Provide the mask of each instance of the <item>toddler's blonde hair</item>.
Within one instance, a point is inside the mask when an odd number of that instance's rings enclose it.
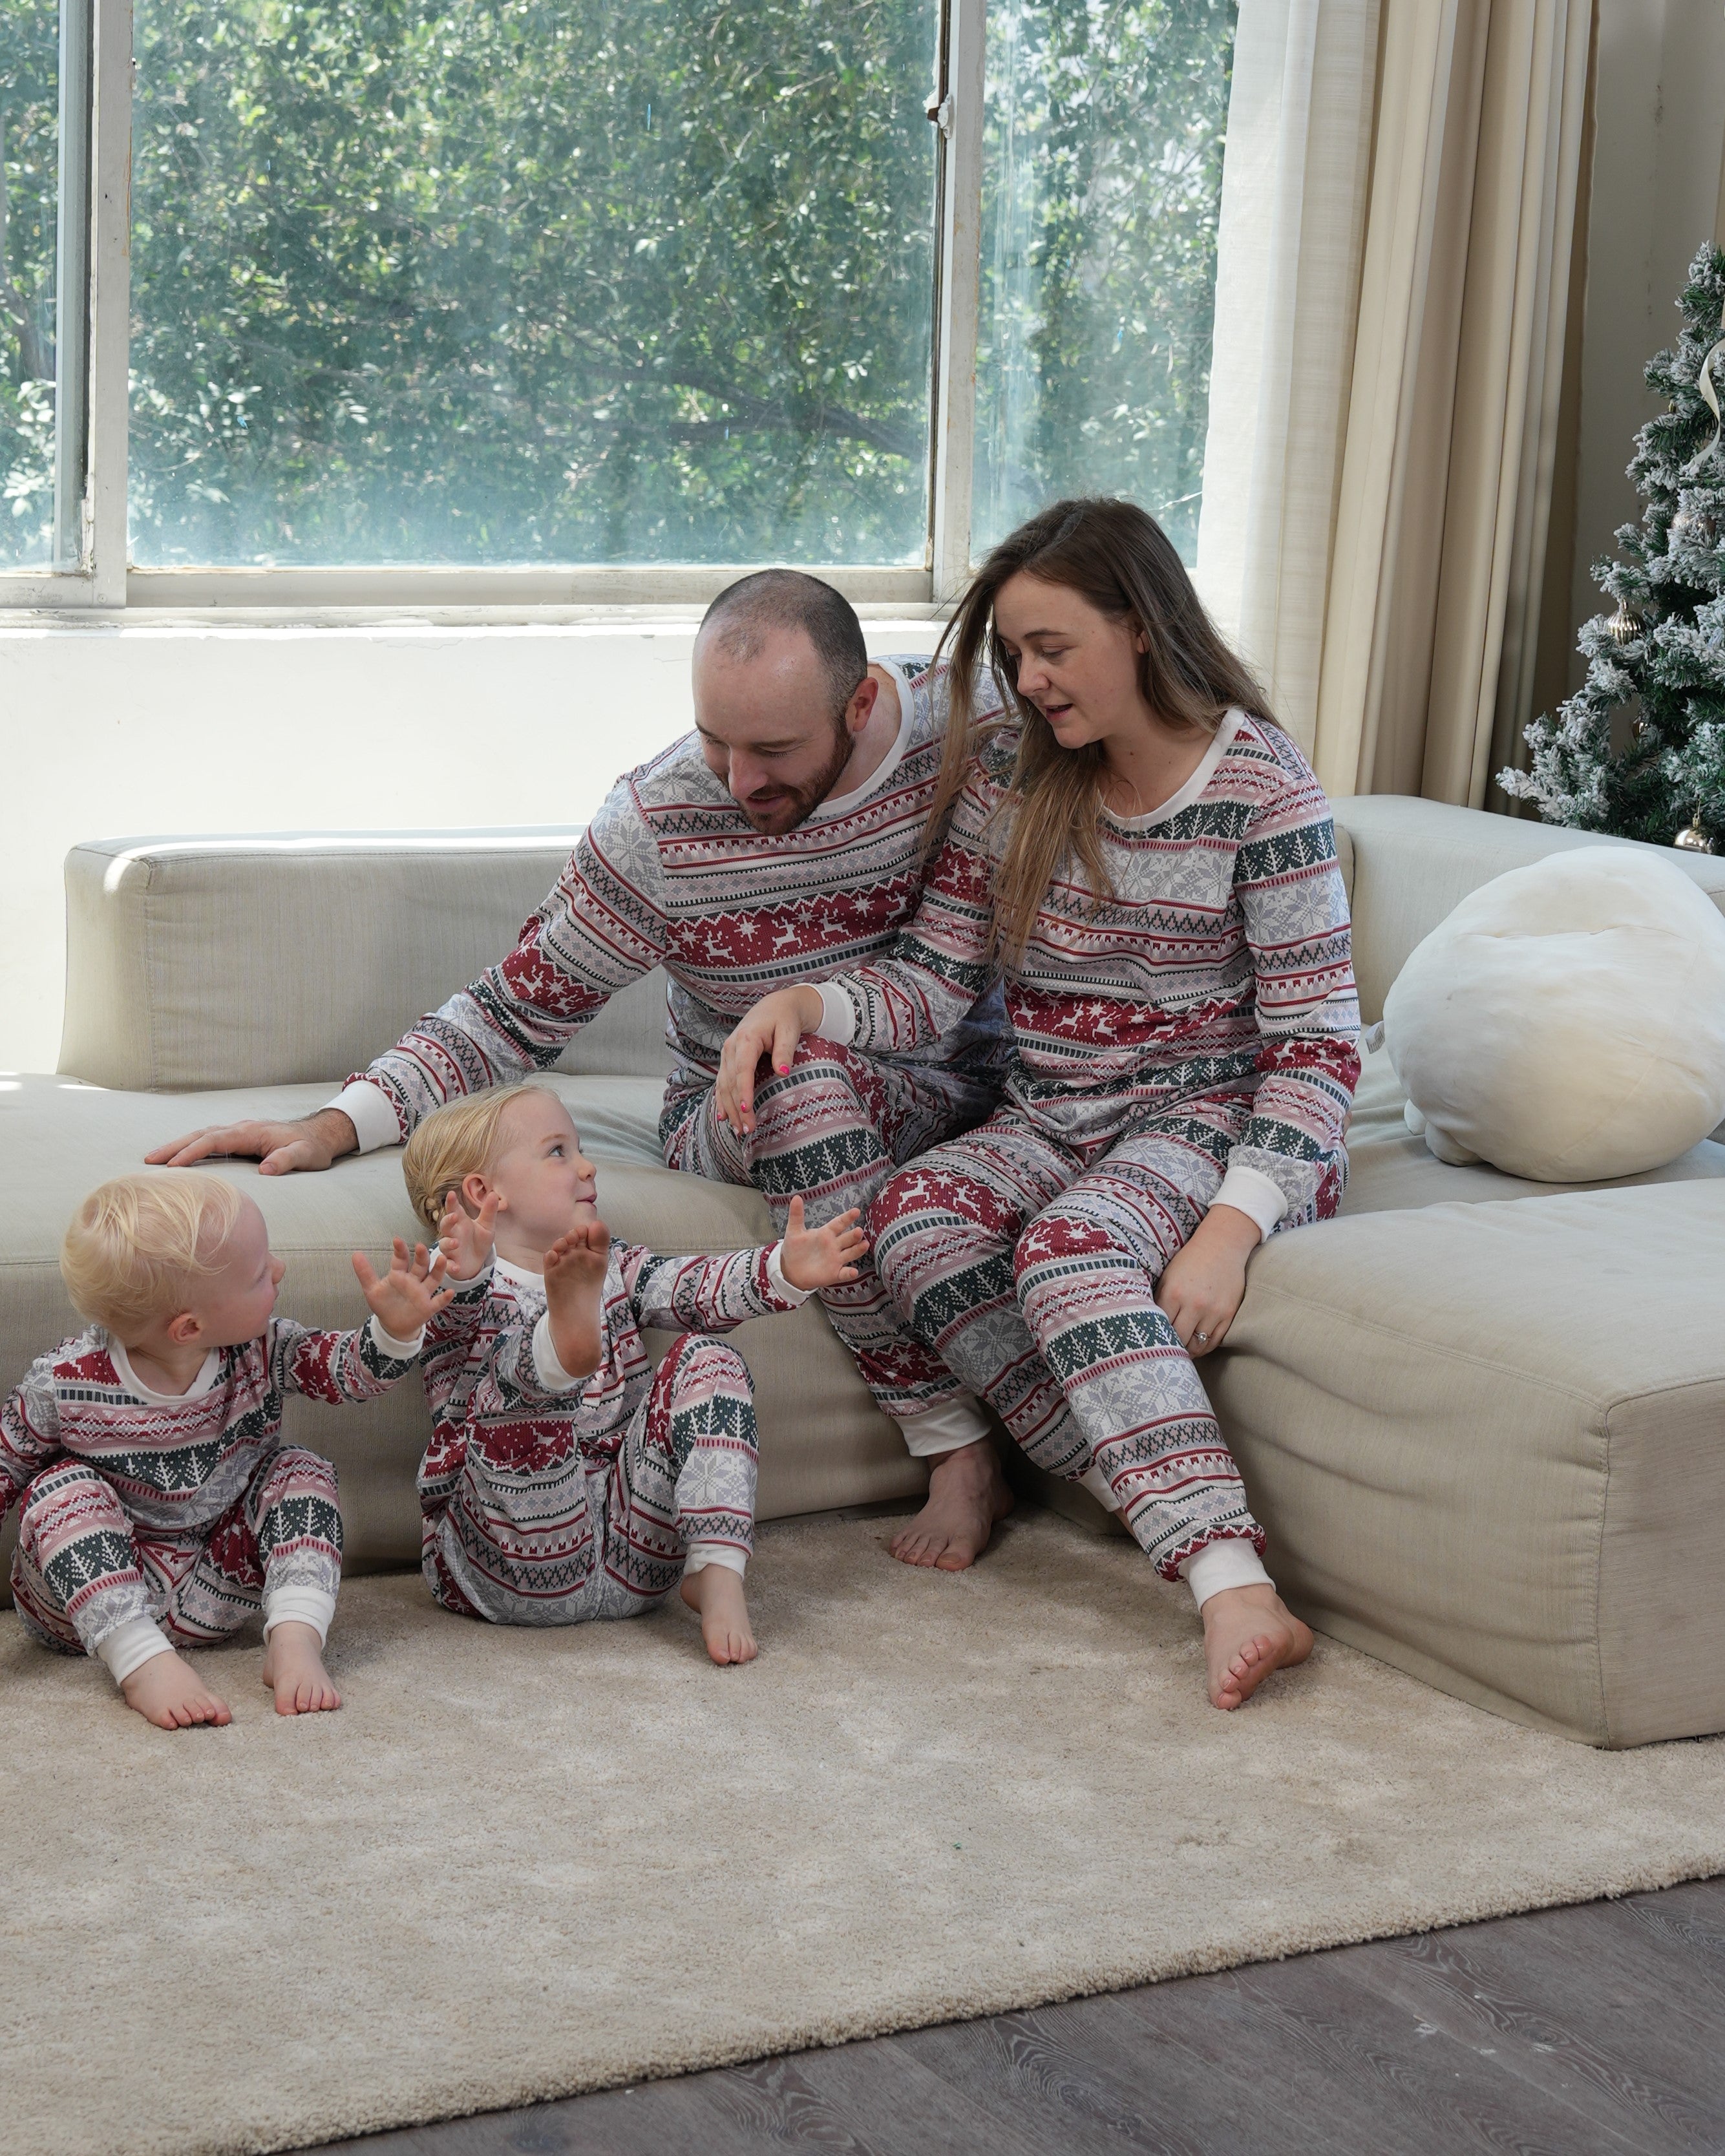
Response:
[[[122,1337],[182,1308],[191,1284],[219,1270],[221,1251],[239,1222],[244,1201],[234,1185],[212,1174],[167,1169],[114,1178],[86,1197],[65,1233],[60,1255],[62,1277],[76,1310]]]
[[[488,1090],[444,1105],[424,1119],[409,1141],[403,1158],[403,1170],[411,1201],[418,1215],[434,1232],[438,1229],[447,1196],[470,1173],[483,1172],[495,1154],[500,1123],[511,1104],[526,1095],[549,1092],[551,1089],[526,1081]]]

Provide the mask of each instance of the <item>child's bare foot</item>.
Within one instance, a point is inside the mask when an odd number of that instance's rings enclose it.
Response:
[[[1242,1704],[1273,1671],[1302,1662],[1310,1653],[1314,1641],[1311,1630],[1287,1610],[1272,1586],[1266,1584],[1224,1589],[1204,1601],[1201,1613],[1204,1629],[1209,1697],[1214,1707],[1229,1711]]]
[[[987,1548],[995,1524],[1012,1510],[1014,1499],[1002,1473],[992,1440],[983,1438],[942,1455],[931,1473],[928,1498],[922,1510],[896,1536],[890,1545],[891,1555],[907,1564],[952,1570],[968,1568]]]
[[[207,1688],[191,1666],[178,1653],[155,1654],[122,1681],[121,1689],[126,1705],[157,1727],[171,1730],[199,1725],[224,1726],[231,1721],[231,1711],[223,1700]]]
[[[757,1650],[746,1604],[742,1576],[724,1566],[711,1563],[683,1578],[680,1592],[684,1602],[700,1614],[704,1642],[711,1661],[721,1666],[742,1663],[756,1658]]]
[[[271,1628],[262,1670],[262,1682],[274,1691],[276,1713],[284,1716],[338,1709],[342,1702],[323,1665],[320,1637],[315,1625],[295,1620],[285,1620]]]
[[[550,1247],[543,1260],[543,1276],[552,1342],[562,1369],[572,1378],[586,1378],[598,1369],[603,1355],[603,1292],[608,1262],[609,1237],[605,1224],[596,1217],[578,1224]]]

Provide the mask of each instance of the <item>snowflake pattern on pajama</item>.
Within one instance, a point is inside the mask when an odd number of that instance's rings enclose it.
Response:
[[[896,752],[857,793],[824,803],[793,831],[765,837],[752,828],[689,736],[620,780],[593,818],[562,877],[508,957],[414,1026],[362,1076],[386,1096],[404,1139],[430,1110],[451,1098],[551,1068],[610,997],[657,964],[669,975],[667,1039],[674,1056],[660,1132],[666,1165],[761,1190],[781,1235],[793,1194],[803,1197],[809,1226],[867,1204],[892,1168],[983,1119],[998,1102],[1004,1062],[1000,1003],[986,982],[939,1033],[906,1048],[837,1055],[814,1041],[758,1097],[759,1129],[742,1139],[715,1116],[711,1090],[725,1039],[759,998],[788,983],[824,978],[886,953],[915,912],[924,885],[924,832],[942,757],[947,711],[947,672],[918,658],[889,660],[905,713]],[[901,1420],[954,1399],[957,1382],[905,1329],[864,1257],[857,1281],[822,1292],[829,1316],[884,1411]],[[993,715],[999,695],[989,680],[978,685],[978,708]]]
[[[1232,713],[1190,788],[1158,817],[1101,822],[1109,894],[1091,891],[1075,863],[1065,864],[1004,985],[1016,1044],[1004,1102],[985,1124],[937,1147],[884,1184],[870,1214],[879,1276],[911,1329],[966,1384],[987,1397],[1031,1459],[1069,1480],[1099,1474],[1165,1578],[1208,1543],[1233,1537],[1264,1543],[1196,1368],[1154,1297],[1159,1276],[1214,1203],[1232,1203],[1276,1230],[1332,1215],[1346,1180],[1345,1123],[1360,1067],[1348,907],[1327,801],[1296,745],[1278,731]],[[829,990],[843,1005],[833,1028],[865,1049],[906,1045],[969,1004],[992,968],[993,881],[1017,740],[1009,726],[979,753],[918,916],[890,961],[872,963]]]
[[[498,1623],[547,1625],[639,1615],[657,1605],[679,1582],[691,1550],[714,1562],[744,1560],[752,1548],[757,1452],[752,1378],[740,1355],[710,1334],[797,1306],[772,1286],[767,1250],[713,1257],[664,1257],[638,1246],[613,1245],[604,1289],[600,1367],[573,1389],[555,1391],[541,1381],[536,1343],[546,1305],[537,1278],[502,1265],[465,1287],[432,1325],[424,1358],[434,1435],[420,1468],[424,1572],[438,1600],[450,1610]],[[648,1326],[680,1331],[655,1373],[640,1333]]]
[[[370,1326],[357,1332],[316,1332],[277,1319],[258,1340],[215,1352],[189,1392],[177,1401],[141,1397],[126,1382],[106,1330],[96,1325],[38,1360],[0,1409],[0,1513],[17,1498],[21,1527],[11,1575],[15,1604],[26,1626],[42,1643],[69,1653],[93,1652],[111,1632],[139,1619],[156,1620],[176,1648],[207,1645],[234,1633],[274,1590],[305,1587],[334,1596],[339,1584],[342,1539],[336,1470],[324,1457],[280,1442],[284,1396],[293,1392],[332,1404],[372,1399],[408,1372],[413,1363],[383,1353]]]

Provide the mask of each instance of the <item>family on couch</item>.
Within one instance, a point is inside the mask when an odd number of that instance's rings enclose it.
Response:
[[[743,580],[713,603],[695,649],[696,733],[619,782],[517,947],[303,1122],[208,1128],[148,1156],[179,1170],[213,1154],[253,1155],[274,1175],[412,1137],[488,1099],[492,1123],[459,1168],[414,1193],[443,1247],[396,1251],[391,1316],[419,1316],[461,1380],[433,1389],[438,1428],[421,1479],[428,1575],[446,1605],[511,1621],[562,1622],[644,1606],[684,1576],[717,1483],[745,1552],[744,1483],[696,1439],[746,1429],[747,1370],[732,1357],[709,1394],[732,1404],[671,1443],[670,1395],[639,1351],[639,1326],[667,1322],[701,1336],[815,1288],[878,1403],[932,1467],[928,1505],[892,1546],[904,1561],[957,1569],[974,1561],[1008,1504],[982,1400],[1034,1459],[1117,1508],[1165,1578],[1185,1578],[1203,1614],[1210,1699],[1231,1708],[1312,1643],[1274,1592],[1258,1527],[1194,1363],[1220,1343],[1243,1296],[1247,1255],[1267,1234],[1334,1213],[1346,1171],[1343,1132],[1359,1065],[1348,907],[1327,802],[1248,673],[1215,635],[1168,539],[1129,504],[1057,503],[994,550],[961,605],[935,661],[869,663],[855,613],[819,580],[777,570]],[[670,1075],[660,1130],[668,1165],[759,1189],[781,1240],[700,1293],[653,1285],[680,1261],[608,1249],[580,1178],[578,1137],[531,1083],[613,993],[658,963],[670,976]],[[498,1168],[506,1154],[556,1142],[576,1176],[562,1233],[516,1236]],[[152,1522],[131,1512],[131,1537],[70,1537],[38,1594],[85,1601],[92,1567],[136,1568]],[[13,1395],[0,1438],[0,1498],[33,1492],[43,1469],[16,1435],[74,1342]],[[513,1566],[553,1554],[537,1596],[492,1607],[461,1583],[496,1578],[501,1547]],[[246,1558],[249,1614],[293,1519]],[[620,1566],[644,1590],[612,1605],[589,1583]],[[140,1447],[166,1408],[151,1388],[132,1395]],[[379,1373],[405,1342],[373,1302]],[[697,1341],[666,1358],[673,1373],[700,1362]],[[168,1303],[187,1281],[157,1266]]]

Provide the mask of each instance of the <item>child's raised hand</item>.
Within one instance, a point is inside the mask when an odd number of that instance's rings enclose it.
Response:
[[[441,1250],[432,1255],[422,1243],[410,1248],[401,1237],[393,1241],[391,1265],[381,1278],[362,1252],[352,1253],[352,1265],[367,1303],[385,1332],[399,1342],[411,1339],[452,1299],[454,1290],[444,1282],[444,1261]]]
[[[858,1278],[857,1262],[867,1251],[867,1238],[859,1225],[860,1210],[854,1208],[814,1230],[805,1227],[803,1202],[799,1196],[790,1200],[788,1224],[780,1248],[779,1265],[785,1279],[800,1290],[817,1290]]]
[[[439,1228],[439,1245],[448,1279],[457,1283],[473,1280],[483,1270],[491,1257],[495,1218],[501,1200],[498,1193],[489,1193],[482,1201],[477,1215],[471,1214],[454,1188],[447,1195]]]

